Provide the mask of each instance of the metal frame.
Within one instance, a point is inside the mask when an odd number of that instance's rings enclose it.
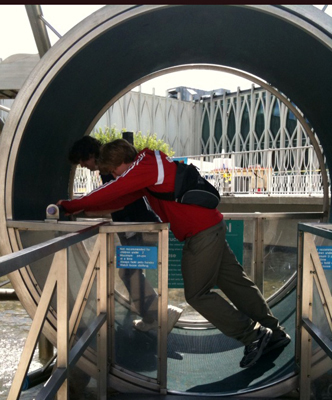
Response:
[[[264,288],[264,273],[263,269],[264,251],[264,221],[296,219],[300,221],[312,220],[323,221],[324,217],[323,213],[317,213],[312,213],[224,213],[225,220],[241,220],[248,221],[253,220],[255,229],[253,233],[254,240],[253,243],[253,256],[251,272],[251,277],[259,288],[263,294]],[[55,230],[59,228],[59,224],[50,222],[46,224],[36,221],[8,221],[6,226],[20,230],[26,229],[29,230]],[[272,306],[279,302],[289,291],[293,289],[296,284],[296,272],[280,289],[267,299],[270,306]],[[204,320],[200,321],[187,321],[185,317],[181,317],[176,326],[186,327],[190,326],[194,328],[202,327],[207,328],[213,327],[210,323]],[[70,232],[76,229],[75,222],[61,222],[61,230]],[[128,307],[130,307],[128,300],[120,295],[113,288],[113,292],[110,288],[110,291],[117,301],[121,302]],[[84,219],[82,218],[78,220],[85,227],[91,226],[94,222],[90,219]],[[141,231],[149,230],[148,224],[140,224]],[[34,278],[32,274],[30,277],[26,277],[26,282],[34,282]],[[118,223],[113,223],[112,226],[117,226],[117,229],[124,231],[125,227],[120,227]],[[36,288],[36,286],[28,285],[30,291]],[[111,260],[114,258],[111,255]]]
[[[156,225],[135,223],[129,224],[111,223],[103,221],[96,225],[95,221],[82,219],[78,222],[51,222],[21,221],[8,221],[7,226],[13,230],[37,230],[70,232],[65,236],[34,246],[34,250],[39,251],[44,255],[51,254],[55,247],[59,250],[59,254],[66,250],[63,243],[69,246],[77,242],[77,233],[73,233],[79,226],[84,229],[80,230],[81,240],[99,232],[95,246],[90,254],[90,259],[67,326],[65,322],[62,322],[62,329],[65,336],[68,329],[68,346],[61,350],[64,354],[62,364],[73,365],[81,356],[88,347],[89,342],[93,337],[93,333],[75,343],[75,334],[94,280],[106,275],[113,276],[115,266],[114,259],[114,232],[127,231],[130,224],[130,230],[150,232],[156,232]],[[108,282],[106,293],[108,292],[106,314],[102,312],[105,306],[102,301],[98,307],[100,315],[105,315],[101,320],[96,319],[89,328],[96,333],[101,327],[99,342],[103,341],[103,349],[109,349],[109,357],[105,357],[106,351],[92,355],[92,364],[96,358],[99,364],[92,369],[87,367],[91,374],[98,379],[100,397],[106,391],[107,384],[111,385],[114,380],[128,380],[129,375],[132,384],[141,392],[145,390],[153,391],[164,395],[167,391],[167,351],[166,347],[167,339],[165,324],[167,309],[167,294],[168,282],[167,268],[162,268],[159,278],[159,295],[161,299],[159,304],[158,355],[158,372],[156,380],[123,369],[114,363],[114,315],[111,311],[114,307],[115,298],[114,279],[103,279],[103,282]],[[322,213],[297,213],[266,214],[254,213],[252,214],[225,214],[225,219],[255,219],[255,226],[262,228],[263,220],[274,219],[306,219],[313,218],[318,219],[322,217]],[[44,399],[54,394],[60,387],[60,382],[64,382],[67,374],[59,367],[57,371],[52,377],[46,389],[40,395],[39,399]],[[158,266],[163,265],[168,256],[168,250],[167,231],[157,230],[159,234],[159,242],[162,241],[164,245],[159,247],[158,260]],[[35,261],[34,251],[30,249],[24,249],[15,254],[25,266],[26,260]],[[11,255],[0,259],[4,266],[12,265],[11,258],[16,257]],[[45,289],[39,302],[47,309],[47,303],[51,300],[45,298]],[[105,290],[105,284],[98,285],[99,298]],[[50,293],[53,284],[58,278],[54,277],[46,293]],[[67,392],[66,385],[61,390],[64,397]],[[261,251],[264,247],[261,242],[256,251]],[[261,231],[257,238],[258,242],[264,236]],[[157,224],[158,228],[163,229],[167,224]],[[108,272],[102,269],[101,265],[107,265]],[[39,311],[37,311],[35,318],[40,321]],[[65,265],[63,254],[61,260],[60,265]],[[110,329],[110,334],[105,336],[106,329]],[[63,309],[62,303],[58,304],[59,309]],[[106,376],[100,372],[107,370]],[[103,324],[107,320],[108,328]],[[107,368],[109,359],[111,367]],[[3,271],[9,271],[5,267]],[[105,337],[109,342],[105,343]],[[316,363],[320,363],[319,357]],[[63,286],[67,287],[65,281]],[[69,349],[74,346],[70,352]]]
[[[167,380],[167,336],[168,272],[167,268],[168,258],[168,224],[125,224],[115,226],[107,220],[91,226],[80,224],[43,223],[31,224],[40,227],[49,228],[51,224],[57,231],[73,229],[83,225],[84,229],[43,243],[0,258],[1,276],[16,270],[47,255],[54,254],[53,261],[43,289],[27,340],[22,354],[20,362],[9,393],[8,400],[15,400],[19,398],[24,379],[27,373],[41,332],[49,310],[50,303],[55,292],[57,296],[57,366],[51,377],[35,398],[41,400],[52,399],[57,394],[59,400],[68,400],[68,369],[76,364],[84,354],[92,339],[97,335],[96,374],[98,385],[98,399],[106,400],[109,381],[109,359],[114,366],[114,352],[112,348],[114,341],[114,283],[112,272],[114,267],[115,254],[114,249],[114,234],[118,231],[128,230],[128,225],[134,225],[129,228],[133,231],[141,231],[158,232],[159,303],[158,360],[157,382],[153,385],[155,390],[162,394],[166,394]],[[68,248],[72,245],[99,233],[95,244],[70,317],[68,307]],[[79,340],[75,344],[75,335],[81,318],[93,283],[97,279],[97,316],[93,321]],[[22,221],[18,224],[27,227],[31,223]],[[109,328],[113,334],[108,334]],[[142,376],[139,380],[142,386]],[[148,382],[147,387],[151,386]]]
[[[40,5],[25,5],[26,10],[37,47],[40,57],[40,58],[51,48],[51,44],[47,32],[46,25],[50,27],[43,17],[42,10]]]
[[[256,285],[263,294],[264,290],[264,235],[264,221],[273,220],[279,220],[296,219],[303,220],[316,219],[322,221],[324,220],[324,213],[258,213],[224,213],[224,219],[227,220],[245,220],[243,221],[253,220],[255,229],[254,231],[253,252],[254,253],[252,267],[252,278],[255,282]],[[269,305],[271,306],[277,303],[280,299],[294,287],[296,281],[294,275],[289,281],[284,284],[283,288],[271,296],[268,300]]]
[[[317,361],[317,358],[324,359],[332,358],[332,340],[324,335],[317,326],[312,323],[313,290],[315,282],[323,308],[332,333],[332,298],[331,293],[316,247],[314,240],[314,235],[332,240],[332,224],[299,224],[298,251],[299,262],[297,310],[298,310],[297,318],[296,359],[300,369],[300,385],[301,399],[305,400],[310,399],[310,393],[311,383],[314,377],[313,367]],[[312,338],[316,341],[322,350],[324,354],[312,354]],[[325,363],[327,370],[331,369],[331,360]]]
[[[69,328],[70,324],[68,317],[68,272],[67,251],[69,246],[97,233],[96,225],[74,234],[69,234],[61,238],[53,239],[45,243],[0,258],[0,264],[2,268],[2,274],[6,274],[6,271],[20,268],[33,261],[45,257],[45,253],[51,254],[55,251],[53,261],[25,345],[18,368],[7,400],[13,400],[19,398],[23,382],[29,368],[37,342],[45,321],[50,303],[54,293],[57,292],[57,368],[51,378],[38,395],[36,399],[51,399],[58,392],[58,399],[67,400],[68,394],[67,372],[69,367],[75,364],[83,353],[94,335],[82,336],[81,341],[76,344],[70,352]],[[107,279],[105,275],[106,265],[102,268],[103,273],[98,276],[101,287],[99,291],[100,305],[97,313],[98,317],[89,329],[94,333],[101,331],[98,347],[99,355],[104,355],[103,349],[107,343],[107,330],[106,315],[107,293],[104,289]],[[107,371],[107,354],[105,354],[106,366],[102,364],[102,372],[99,380],[102,391],[106,393]],[[104,246],[103,254],[107,248]],[[101,399],[107,398],[100,396]]]
[[[163,394],[167,393],[167,336],[166,332],[168,280],[168,271],[164,266],[168,260],[168,224],[141,224],[137,223],[127,224],[113,223],[102,221],[98,224],[90,220],[77,222],[56,222],[8,221],[8,227],[19,229],[38,230],[56,230],[70,233],[63,236],[1,258],[0,263],[5,274],[16,258],[16,263],[12,270],[36,260],[36,252],[41,257],[56,251],[49,275],[40,299],[31,331],[8,400],[16,399],[20,391],[20,380],[24,378],[40,332],[45,321],[50,301],[58,283],[62,288],[58,300],[58,335],[69,338],[58,349],[58,368],[38,396],[38,400],[51,398],[59,390],[59,399],[66,399],[68,388],[66,382],[68,366],[75,365],[87,349],[91,340],[98,332],[97,365],[91,374],[98,379],[98,388],[99,398],[105,399],[108,385],[116,380],[126,382],[130,376],[131,385],[135,385],[139,392],[153,392]],[[159,278],[159,293],[158,365],[157,380],[148,378],[130,371],[126,371],[114,363],[114,315],[113,311],[115,299],[114,280],[110,278],[115,267],[114,240],[114,233],[128,230],[128,224],[133,231],[158,232],[159,248],[158,256]],[[66,299],[67,286],[66,269],[67,247],[98,233],[99,234],[89,260],[70,318],[67,314]],[[310,322],[310,312],[301,319],[301,340],[300,357],[297,349],[297,360],[301,359],[302,377],[310,374],[310,368],[316,373],[314,366],[328,368],[328,364],[321,354],[314,354],[311,359],[310,349],[308,350],[307,342],[313,335],[326,353],[331,352],[329,343]],[[75,334],[93,283],[96,278],[98,282],[98,314],[86,333],[75,343]],[[255,218],[262,223],[264,219],[311,218],[322,217],[322,213],[276,214],[259,214],[255,213],[245,218]],[[326,283],[321,279],[319,292],[324,296],[322,302],[328,304],[331,300],[327,297]],[[320,224],[323,237],[329,234],[330,225]],[[226,214],[225,219],[241,219],[246,215]],[[307,224],[310,234],[314,234],[315,224]],[[308,287],[313,283],[299,284],[299,288]],[[331,317],[331,306],[327,306],[327,316]],[[309,258],[317,264],[316,255]],[[304,245],[299,242],[299,255]],[[301,387],[302,394],[306,392],[307,387]],[[79,225],[83,230],[74,233]],[[299,262],[299,268],[302,264],[303,256]],[[288,381],[296,378],[291,375]],[[303,308],[302,301],[297,303]],[[306,379],[306,386],[311,381]],[[316,277],[309,276],[309,280]],[[304,259],[308,258],[305,252]],[[109,359],[111,366],[107,365]],[[321,272],[317,276],[321,278]],[[307,289],[303,292],[308,293]]]

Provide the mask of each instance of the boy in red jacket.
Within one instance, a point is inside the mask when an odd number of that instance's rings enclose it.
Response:
[[[61,200],[57,203],[68,213],[87,211],[118,209],[144,196],[148,198],[151,207],[163,222],[170,223],[170,228],[177,239],[185,242],[182,259],[182,271],[186,301],[202,315],[226,335],[238,340],[245,344],[244,355],[239,365],[244,368],[253,366],[263,353],[287,345],[291,340],[272,313],[258,288],[247,276],[228,245],[226,238],[226,227],[221,213],[216,209],[210,209],[194,205],[187,205],[172,201],[158,199],[149,192],[173,192],[177,167],[173,160],[162,152],[145,149],[138,153],[135,148],[122,138],[104,145],[101,149],[98,165],[102,173],[112,173],[117,179],[106,184],[81,198],[73,200]],[[212,290],[215,286],[219,287],[232,303],[232,304]]]

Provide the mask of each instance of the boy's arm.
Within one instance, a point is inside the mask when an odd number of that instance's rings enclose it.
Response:
[[[115,210],[109,210],[91,211],[86,211],[85,213],[87,217],[96,218],[100,218],[104,217],[106,218],[110,218],[112,217],[112,213],[122,210],[123,208]]]
[[[154,152],[145,151],[140,153],[137,159],[122,176],[118,177],[115,181],[111,181],[80,198],[72,200],[61,200],[61,206],[69,213],[73,213],[81,210],[86,211],[106,210],[110,209],[114,210],[122,208],[126,205],[131,203],[145,195],[145,188],[155,184],[158,179],[158,170],[154,154]]]
[[[60,205],[66,213],[73,214],[84,211],[85,213],[90,212],[114,212],[123,209],[126,205],[131,203],[144,196],[146,194],[142,191],[136,191],[138,192],[128,194],[119,198],[113,200],[108,198],[108,196],[104,194],[101,197],[99,192],[97,196],[89,197],[91,196],[84,196],[80,198],[71,200],[59,200],[56,205]]]

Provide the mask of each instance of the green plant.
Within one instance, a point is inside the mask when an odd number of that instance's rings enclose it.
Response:
[[[159,150],[172,157],[175,153],[171,147],[161,139],[157,139],[157,134],[151,134],[143,135],[141,131],[137,132],[134,132],[134,144],[135,148],[139,151],[143,150],[144,148],[148,148],[152,150]],[[127,131],[124,129],[121,131],[116,130],[115,127],[110,128],[105,126],[105,129],[100,128],[91,134],[91,135],[103,144],[104,144],[119,138],[122,138],[122,132]]]
[[[122,138],[122,132],[117,131],[114,126],[111,128],[107,127],[103,130],[100,126],[99,129],[94,132],[90,135],[100,141],[103,144],[107,143],[116,139]]]
[[[175,153],[172,148],[168,147],[170,146],[162,140],[161,139],[157,139],[157,135],[156,133],[151,135],[152,134],[143,135],[141,131],[134,133],[134,145],[139,152],[145,148],[148,148],[152,150],[159,150],[163,152],[169,156],[173,156]]]

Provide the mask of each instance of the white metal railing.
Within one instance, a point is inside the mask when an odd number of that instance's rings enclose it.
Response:
[[[91,171],[86,168],[78,166],[76,170],[73,187],[73,192],[76,194],[82,194],[87,193],[94,189],[98,187],[102,184],[101,178],[99,174],[99,171]]]
[[[304,146],[302,147],[272,149],[215,154],[188,156],[180,157],[199,168],[201,175],[208,179],[219,191],[221,195],[226,193],[239,194],[309,195],[323,195],[323,182],[317,159],[314,155],[312,146]],[[102,184],[98,171],[91,172],[78,166],[75,174],[73,190],[75,194],[85,194],[98,187]]]
[[[238,194],[244,193],[255,194],[269,194],[282,195],[299,194],[304,195],[319,194],[323,194],[323,183],[317,160],[314,156],[312,146],[302,146],[304,147],[283,148],[204,155],[186,157],[188,163],[192,163],[200,169],[201,174],[211,181],[214,184],[221,194],[227,193]]]

